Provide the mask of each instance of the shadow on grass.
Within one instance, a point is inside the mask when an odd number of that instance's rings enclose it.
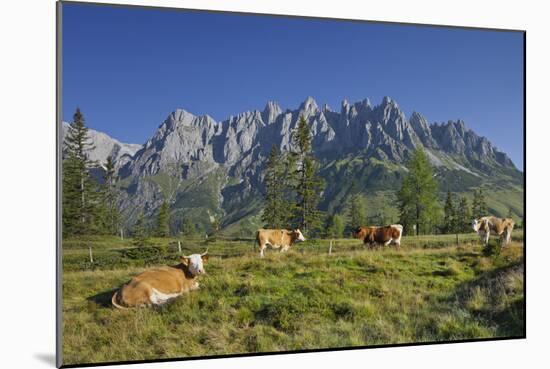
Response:
[[[118,289],[110,289],[112,290],[105,291],[95,295],[91,296],[86,299],[88,301],[96,304],[102,307],[108,308],[112,307],[111,300],[111,299],[113,295]]]
[[[523,288],[512,289],[506,282],[509,277],[515,273],[523,273],[523,263],[521,259],[510,264],[488,271],[482,273],[476,279],[460,284],[452,295],[451,294],[448,298],[458,304],[459,308],[469,312],[477,319],[495,327],[497,336],[520,336],[524,333],[525,315],[524,304],[525,300]],[[484,302],[475,307],[468,303],[477,296],[476,295],[482,294],[482,298]]]

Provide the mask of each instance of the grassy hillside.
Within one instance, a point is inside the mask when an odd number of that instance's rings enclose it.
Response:
[[[65,364],[288,350],[510,336],[523,335],[523,256],[522,233],[516,232],[512,245],[499,253],[489,254],[478,245],[473,234],[460,236],[460,246],[456,247],[454,236],[404,237],[402,249],[367,250],[356,240],[336,240],[328,256],[328,240],[314,240],[303,243],[286,254],[269,250],[265,259],[259,259],[250,240],[197,240],[184,244],[185,252],[199,251],[208,245],[212,257],[206,267],[207,275],[201,277],[201,288],[163,307],[152,309],[116,310],[109,305],[113,290],[144,269],[146,262],[139,257],[132,259],[123,253],[134,249],[126,242],[96,237],[67,241],[64,245],[63,312],[63,351]],[[178,261],[175,240],[156,239],[161,255],[159,264],[173,264]],[[98,265],[78,264],[87,258],[87,245],[93,245]],[[109,264],[101,264],[102,258],[115,255],[119,258]]]

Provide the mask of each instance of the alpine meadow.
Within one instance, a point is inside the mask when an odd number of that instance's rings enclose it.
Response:
[[[63,366],[327,349],[484,340],[525,337],[524,183],[521,99],[514,86],[522,66],[511,62],[517,40],[506,32],[347,21],[74,4],[63,4],[63,113],[59,123],[60,177],[60,332],[59,361]]]

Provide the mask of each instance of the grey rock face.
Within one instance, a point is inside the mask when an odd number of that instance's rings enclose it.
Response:
[[[139,208],[152,214],[168,192],[171,201],[179,206],[201,195],[203,187],[215,192],[217,206],[209,208],[209,214],[238,208],[241,201],[261,194],[263,166],[273,144],[283,152],[293,149],[293,134],[302,115],[311,127],[313,151],[322,162],[337,160],[347,155],[377,158],[384,162],[393,162],[402,166],[416,147],[427,148],[429,160],[437,167],[456,168],[473,173],[485,165],[516,169],[507,155],[499,151],[484,137],[478,136],[460,120],[439,124],[429,124],[427,119],[415,111],[408,120],[396,101],[386,97],[374,107],[368,99],[351,104],[344,100],[338,113],[325,105],[321,109],[312,97],[307,97],[298,109],[283,111],[276,102],[268,102],[262,111],[248,111],[219,122],[207,115],[196,116],[182,109],[171,112],[144,146],[123,144],[110,138],[103,143],[103,134],[94,133],[95,145],[102,148],[93,155],[104,159],[109,154],[115,153],[120,176],[130,183],[122,207],[132,214]],[[193,198],[180,201],[183,194],[195,187]],[[154,183],[148,180],[158,174],[166,175],[168,179],[159,179]]]
[[[95,147],[90,151],[88,153],[90,160],[102,163],[106,161],[108,156],[111,156],[115,162],[119,165],[129,161],[142,146],[143,145],[135,144],[122,143],[102,132],[91,129],[88,130],[89,136]],[[61,134],[63,142],[69,128],[70,124],[66,122],[62,122],[61,129]]]

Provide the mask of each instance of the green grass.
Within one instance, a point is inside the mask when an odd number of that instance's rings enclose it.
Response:
[[[113,290],[144,269],[140,259],[105,267],[77,268],[72,263],[65,264],[63,282],[63,351],[65,364],[241,353],[450,340],[523,335],[523,249],[521,233],[516,233],[512,246],[499,251],[492,240],[492,253],[485,252],[475,241],[474,235],[460,235],[461,244],[456,248],[454,236],[404,237],[401,251],[390,248],[367,250],[355,240],[335,240],[331,256],[327,254],[329,240],[314,240],[303,243],[286,254],[268,250],[265,259],[259,259],[250,241],[196,240],[185,246],[188,251],[202,250],[207,244],[212,255],[206,267],[207,275],[201,277],[201,289],[184,296],[165,306],[153,309],[115,310],[109,304]],[[65,258],[85,255],[85,250],[67,249]],[[177,253],[166,249],[166,264],[176,263]],[[163,240],[167,245],[175,240]]]

